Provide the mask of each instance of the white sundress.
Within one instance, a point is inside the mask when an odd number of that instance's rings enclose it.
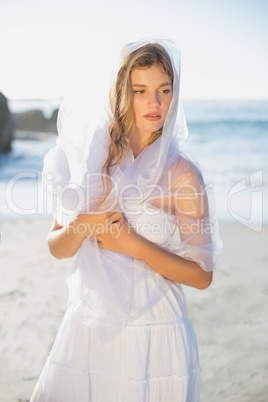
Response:
[[[124,329],[107,345],[103,345],[94,328],[84,324],[74,316],[70,308],[66,312],[50,354],[44,367],[31,398],[31,402],[199,402],[200,377],[198,351],[196,339],[191,324],[187,318],[185,297],[181,285],[166,279],[169,287],[164,297],[152,306],[148,305],[147,311],[136,319],[125,323]],[[174,217],[162,211],[156,217],[149,215],[144,211],[135,218],[136,222],[131,222],[135,228],[135,223],[147,222],[153,224],[155,220],[163,229],[167,221],[175,234],[177,226]],[[163,230],[159,233],[143,233],[144,226],[136,224],[136,230],[149,240],[159,245],[165,244],[170,233]],[[139,298],[146,300],[147,296],[146,286],[136,289]],[[112,253],[106,250],[101,250],[105,253]]]

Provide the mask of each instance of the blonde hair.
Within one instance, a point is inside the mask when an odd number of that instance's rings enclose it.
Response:
[[[171,78],[173,83],[174,75],[171,60],[165,49],[160,44],[146,44],[128,55],[124,58],[110,93],[110,101],[113,118],[109,131],[110,135],[110,142],[107,159],[102,169],[105,174],[106,180],[106,187],[103,181],[103,191],[105,190],[104,198],[101,203],[105,201],[111,189],[111,179],[110,181],[111,168],[116,166],[122,162],[125,158],[129,148],[130,135],[134,122],[132,106],[133,96],[131,82],[131,73],[134,69],[141,68],[148,68],[156,64],[162,67],[163,71]],[[162,128],[152,134],[148,145],[152,144],[155,140],[161,136],[162,132]]]

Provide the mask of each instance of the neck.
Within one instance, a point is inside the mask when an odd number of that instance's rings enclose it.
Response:
[[[145,149],[149,142],[149,141],[151,134],[151,133],[146,134],[142,135],[138,135],[138,133],[134,132],[133,132],[130,137],[130,147],[132,151],[135,158]]]

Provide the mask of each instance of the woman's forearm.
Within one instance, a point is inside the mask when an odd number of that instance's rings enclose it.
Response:
[[[80,247],[85,237],[85,234],[82,234],[81,231],[77,230],[79,224],[79,220],[76,220],[66,227],[62,227],[58,225],[52,230],[49,233],[47,239],[48,245],[50,252],[55,258],[59,259],[68,258],[74,256]]]
[[[97,236],[99,248],[110,250],[126,254],[138,260],[142,260],[150,267],[163,276],[175,282],[201,289],[205,289],[210,285],[212,278],[212,273],[204,271],[196,262],[185,259],[162,248],[148,241],[138,234],[126,221],[122,218],[114,226],[116,230]]]
[[[139,244],[133,257],[137,259],[142,260],[149,266],[157,272],[167,278],[175,282],[200,289],[206,289],[211,283],[213,275],[212,272],[205,272],[195,261],[187,260],[160,247],[150,242],[145,239],[141,238]]]
[[[54,222],[47,238],[49,249],[52,255],[58,259],[67,258],[74,256],[80,247],[85,237],[90,236],[96,236],[100,233],[104,233],[110,230],[112,224],[119,221],[122,217],[122,213],[117,211],[112,211],[104,213],[79,214],[74,221],[73,221],[66,227],[62,227],[56,222]]]

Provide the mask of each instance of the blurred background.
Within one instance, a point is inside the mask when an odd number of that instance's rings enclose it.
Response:
[[[204,363],[202,393],[204,402],[264,402],[267,393],[267,318],[266,312],[268,289],[266,278],[268,256],[266,243],[268,214],[268,42],[268,0],[164,0],[7,0],[0,0],[0,222],[2,237],[0,253],[1,268],[0,298],[3,311],[0,327],[1,344],[0,385],[0,402],[24,401],[28,399],[49,351],[65,308],[67,295],[63,288],[63,277],[69,272],[70,261],[58,262],[50,256],[46,247],[45,237],[50,224],[51,205],[42,191],[41,178],[44,154],[55,144],[57,136],[56,124],[58,109],[63,97],[84,83],[94,79],[92,68],[109,66],[110,56],[120,45],[154,35],[161,35],[173,38],[180,44],[182,55],[181,95],[188,124],[189,136],[184,145],[184,150],[198,160],[206,182],[213,184],[215,197],[215,210],[221,224],[224,247],[215,282],[204,294],[190,292],[189,312],[201,346],[201,359]]]

